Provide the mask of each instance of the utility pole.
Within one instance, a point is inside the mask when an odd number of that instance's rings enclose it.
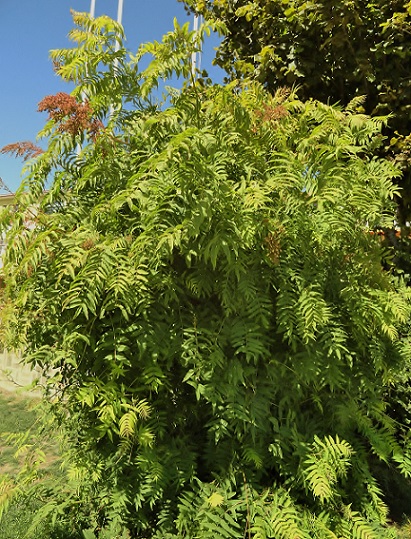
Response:
[[[120,24],[122,24],[123,8],[123,1],[125,0],[119,0],[118,5],[117,18],[117,22]]]
[[[123,1],[125,0],[119,0],[118,3],[117,18],[117,22],[122,25],[123,9]],[[118,58],[115,58],[114,63],[114,74],[116,77],[116,73],[118,66]],[[116,38],[115,48],[115,52],[119,51],[120,45],[120,40]],[[112,116],[114,112],[114,108],[111,104],[110,109],[110,116]]]
[[[123,11],[123,1],[125,0],[119,0],[118,5],[117,18],[117,22],[120,24],[122,24]],[[120,43],[118,39],[117,39],[115,47],[115,52],[117,52],[118,51],[120,47]],[[116,58],[115,62],[115,66],[116,68],[118,64],[118,60]]]
[[[200,51],[192,53],[191,61],[192,73],[192,78],[195,79],[197,70],[200,70],[201,66],[201,49]],[[199,26],[201,22],[201,16],[200,16],[196,13],[194,16],[194,22],[193,29],[197,32],[199,28]]]
[[[122,25],[123,12],[124,0],[118,0],[117,18],[117,22]],[[91,0],[90,7],[90,17],[94,18],[95,14],[96,0]],[[119,51],[120,45],[120,44],[119,40],[116,40],[115,48],[115,52]],[[115,69],[118,65],[118,61],[117,58],[114,62],[114,67]],[[113,112],[113,107],[110,107],[110,114],[114,113]]]
[[[95,16],[95,8],[96,0],[91,0],[90,9],[90,13],[89,11],[90,17],[94,18]]]
[[[120,24],[122,23],[123,9],[124,0],[119,0],[118,3],[117,20]],[[90,17],[94,18],[95,14],[96,0],[91,0],[89,13]]]

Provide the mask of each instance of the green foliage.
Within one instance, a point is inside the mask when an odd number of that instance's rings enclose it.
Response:
[[[382,121],[312,101],[304,103],[281,91],[271,96],[257,83],[208,87],[204,81],[192,81],[166,97],[171,106],[154,103],[158,78],[189,74],[187,58],[200,37],[177,25],[161,44],[144,46],[127,61],[124,49],[116,53],[107,19],[94,21],[76,13],[76,50],[53,52],[61,74],[77,80],[76,96],[86,95],[93,115],[105,124],[97,134],[62,131],[63,118],[51,118],[45,131],[49,136],[49,149],[30,163],[14,208],[2,215],[9,242],[4,262],[5,281],[3,323],[9,342],[22,348],[27,363],[40,366],[49,380],[45,388],[54,428],[61,433],[64,478],[59,482],[36,482],[31,491],[45,501],[30,532],[35,536],[36,522],[55,521],[86,537],[181,538],[389,538],[387,510],[372,468],[372,459],[398,467],[406,475],[411,473],[410,459],[399,442],[401,433],[387,413],[386,390],[409,361],[408,324],[411,292],[380,265],[389,256],[372,230],[392,224],[397,169],[372,154],[380,139]],[[145,51],[155,55],[153,63],[140,73],[137,65]],[[15,483],[27,489],[27,473],[24,469]],[[109,69],[117,69],[114,83],[107,85]]]
[[[1,520],[1,539],[25,539],[27,531],[30,527],[37,512],[45,501],[35,495],[24,495],[27,484],[33,479],[37,481],[41,477],[43,481],[47,474],[54,481],[59,481],[56,450],[56,446],[37,432],[37,428],[41,423],[38,419],[42,409],[35,398],[28,401],[9,393],[0,393],[0,411],[2,422],[0,442],[1,453],[0,458],[1,480],[2,485],[1,494],[1,511],[7,509]],[[58,523],[52,526],[50,522],[40,522],[36,530],[37,536],[43,539],[80,539],[80,535],[71,535],[69,526],[64,528]],[[24,474],[27,483],[16,485],[16,476],[23,463],[26,468]],[[16,486],[21,488],[22,494],[16,498]],[[13,442],[19,446],[18,451],[13,451]],[[30,478],[29,470],[39,474]]]
[[[231,78],[252,77],[260,81],[272,92],[280,86],[298,86],[299,95],[303,100],[314,98],[326,103],[339,103],[345,107],[353,99],[364,95],[366,100],[356,101],[357,109],[373,115],[392,114],[386,134],[387,138],[382,154],[394,159],[405,174],[400,184],[403,188],[399,217],[403,222],[411,220],[411,163],[410,159],[411,45],[411,3],[407,0],[374,0],[366,2],[359,0],[320,1],[292,0],[184,0],[186,4],[199,11],[218,23],[225,35],[215,61],[226,70]]]

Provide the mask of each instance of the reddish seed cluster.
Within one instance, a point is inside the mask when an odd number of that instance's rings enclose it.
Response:
[[[21,158],[25,161],[31,158],[37,157],[39,155],[44,152],[41,148],[29,141],[25,141],[21,142],[18,142],[6,145],[0,149],[0,153],[5,154],[11,154],[17,157]]]
[[[255,116],[257,120],[255,124],[252,128],[252,132],[257,133],[261,125],[267,122],[271,124],[275,124],[279,120],[288,115],[288,112],[285,106],[281,104],[274,107],[266,105],[263,106],[262,110],[255,110]]]
[[[81,247],[85,250],[89,250],[93,248],[95,244],[95,243],[91,238],[88,238],[82,243]]]
[[[287,110],[282,104],[272,107],[265,105],[264,106],[262,111],[256,111],[256,116],[262,119],[263,122],[273,122],[282,118],[288,114]]]
[[[72,96],[64,92],[60,92],[55,95],[51,95],[47,96],[38,104],[38,112],[48,112],[49,118],[59,123],[59,130],[70,134],[74,136],[79,135],[82,131],[86,131],[94,140],[98,134],[104,127],[101,121],[92,118],[93,111],[88,101],[78,103],[74,96]]]
[[[52,65],[53,63],[53,71],[58,74],[59,71],[62,66],[62,65],[59,61],[53,60]]]
[[[373,236],[375,235],[380,237],[383,239],[385,239],[386,235],[387,235],[385,231],[380,229],[376,229],[378,230],[369,230],[368,233]],[[399,238],[402,236],[400,230],[395,230],[395,237]],[[411,236],[408,236],[408,238],[411,238]]]

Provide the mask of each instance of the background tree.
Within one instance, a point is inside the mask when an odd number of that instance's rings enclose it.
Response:
[[[381,489],[373,473],[375,461],[400,470],[406,477],[411,471],[407,442],[387,413],[386,392],[409,361],[409,291],[380,264],[387,255],[372,229],[393,223],[394,165],[373,155],[380,142],[381,121],[312,101],[302,102],[282,90],[270,95],[258,82],[213,87],[192,79],[188,58],[200,37],[177,25],[161,42],[145,45],[127,61],[125,48],[114,48],[120,29],[111,19],[75,14],[74,49],[53,51],[60,75],[78,84],[72,95],[48,97],[40,106],[50,114],[43,135],[50,137],[47,149],[30,163],[14,207],[3,214],[3,226],[8,230],[2,319],[10,342],[21,347],[27,363],[41,367],[49,381],[45,389],[55,430],[60,430],[64,446],[64,477],[53,485],[35,482],[31,494],[46,500],[37,520],[56,519],[83,537],[184,538],[393,538]],[[181,91],[169,90],[163,103],[154,104],[158,81],[177,74],[189,80]],[[27,490],[27,470],[15,482],[7,478],[1,485],[2,501]],[[139,61],[147,52],[155,58],[144,71],[139,70]]]
[[[336,1],[276,0],[187,0],[186,4],[223,24],[225,33],[215,61],[234,79],[251,76],[262,83],[271,92],[282,86],[298,86],[298,96],[303,100],[314,98],[325,103],[347,105],[354,97],[365,96],[365,101],[358,105],[358,109],[374,116],[392,114],[385,132],[386,140],[379,154],[393,158],[404,174],[400,182],[402,189],[398,218],[403,224],[411,219],[411,166],[410,151],[411,137],[411,2],[404,0],[385,1],[341,0]]]

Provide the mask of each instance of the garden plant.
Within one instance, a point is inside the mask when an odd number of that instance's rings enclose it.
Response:
[[[110,19],[74,13],[73,49],[51,51],[58,75],[75,85],[73,93],[46,97],[39,106],[50,117],[40,136],[48,139],[47,149],[27,162],[25,178],[12,207],[1,216],[8,244],[4,262],[2,329],[8,344],[21,349],[27,364],[40,366],[46,376],[47,420],[64,447],[62,477],[54,482],[37,480],[34,468],[23,468],[15,479],[3,478],[2,509],[22,496],[43,501],[29,531],[36,538],[36,524],[48,521],[82,538],[189,539],[379,539],[395,537],[376,470],[380,467],[411,475],[408,434],[388,413],[388,394],[409,364],[410,291],[392,271],[391,252],[384,248],[375,229],[393,224],[399,172],[390,161],[375,156],[387,118],[371,118],[358,112],[358,100],[341,109],[309,99],[303,102],[283,87],[270,94],[261,83],[249,79],[218,85],[192,75],[189,59],[208,27],[196,33],[178,25],[159,42],[144,45],[131,55],[121,41],[122,29]],[[32,155],[34,146],[16,145],[13,150]],[[180,90],[166,86],[178,76],[183,82]],[[148,67],[139,66],[150,55]]]

